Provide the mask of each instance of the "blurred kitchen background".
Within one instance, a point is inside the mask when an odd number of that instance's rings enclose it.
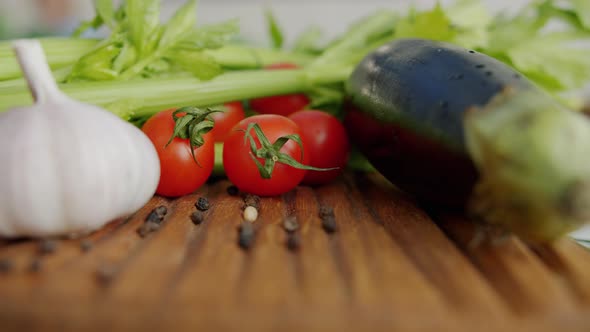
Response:
[[[429,8],[435,4],[437,0],[368,0],[362,1],[352,0],[200,0],[198,4],[198,14],[199,23],[210,23],[235,18],[239,18],[242,36],[249,40],[263,44],[268,41],[265,28],[264,9],[271,7],[286,35],[287,44],[300,32],[310,25],[316,25],[321,28],[326,38],[333,36],[347,28],[351,21],[381,8],[407,8],[412,4],[419,8]],[[68,35],[73,31],[80,21],[92,18],[94,13],[93,0],[0,0],[0,39],[46,35]],[[512,9],[525,0],[484,0],[491,10]],[[166,19],[184,0],[162,0],[162,16]],[[441,4],[452,3],[452,0],[441,0]]]

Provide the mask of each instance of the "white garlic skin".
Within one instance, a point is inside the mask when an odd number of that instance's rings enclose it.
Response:
[[[111,221],[135,212],[148,202],[155,192],[160,176],[159,160],[153,144],[139,129],[101,108],[72,100],[64,94],[55,87],[31,87],[38,103],[32,106],[14,109],[0,115],[0,236],[11,237],[37,237],[56,236],[95,231]]]

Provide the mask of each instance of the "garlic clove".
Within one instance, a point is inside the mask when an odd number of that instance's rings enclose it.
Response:
[[[159,160],[153,144],[141,130],[104,109],[73,100],[61,92],[54,81],[39,42],[35,40],[19,40],[14,43],[14,48],[36,103],[32,106],[16,108],[0,115],[0,153],[4,159],[0,167],[0,236],[14,237],[19,236],[41,237],[91,232],[118,218],[131,214],[141,208],[154,195],[160,176]]]

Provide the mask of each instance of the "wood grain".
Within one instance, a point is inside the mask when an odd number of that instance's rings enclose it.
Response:
[[[314,188],[302,185],[284,196],[261,199],[253,246],[247,251],[238,246],[238,227],[242,220],[243,196],[229,196],[225,189],[231,184],[225,179],[210,183],[193,194],[175,200],[155,196],[143,209],[128,218],[115,221],[96,233],[76,239],[59,239],[55,252],[42,254],[38,240],[0,240],[0,261],[9,262],[11,267],[0,273],[0,326],[2,331],[182,331],[186,330],[227,331],[439,331],[443,330],[464,331],[590,331],[590,252],[567,238],[552,244],[533,248],[510,236],[503,239],[493,238],[474,246],[472,242],[478,230],[473,222],[461,215],[427,213],[377,176],[347,174],[333,184]],[[151,210],[162,204],[168,211],[159,230],[141,237],[137,231]],[[201,224],[195,224],[189,219],[198,197],[207,197],[212,204]],[[319,210],[326,206],[333,208],[337,229],[334,233],[325,232]],[[287,218],[296,221],[299,227],[291,236],[282,225]],[[296,236],[298,246],[288,247],[288,238]]]

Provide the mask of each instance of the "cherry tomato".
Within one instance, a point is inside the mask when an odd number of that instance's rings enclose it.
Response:
[[[313,185],[329,183],[339,176],[345,167],[350,153],[350,143],[344,126],[337,118],[330,114],[319,110],[303,110],[290,115],[289,118],[295,122],[301,129],[301,138],[305,147],[305,152],[310,158],[310,166],[321,168],[332,168],[336,167],[339,169],[326,171],[307,171],[302,183]]]
[[[281,95],[257,98],[250,100],[250,107],[255,111],[262,114],[276,114],[286,116],[297,111],[304,109],[310,102],[309,98],[304,94],[288,94],[284,95]],[[289,63],[277,63],[264,67],[268,70],[281,69],[298,69],[297,65]]]
[[[223,112],[219,112],[213,113],[211,115],[215,123],[213,128],[210,132],[215,142],[223,142],[228,135],[232,127],[240,121],[245,118],[245,113],[241,102],[238,101],[234,102],[225,103],[222,108]]]
[[[298,185],[304,177],[306,170],[296,168],[292,166],[277,162],[269,179],[263,178],[251,155],[250,141],[244,139],[248,125],[254,123],[258,124],[264,135],[272,145],[280,137],[293,134],[301,135],[300,128],[291,120],[284,116],[269,114],[251,116],[241,121],[232,129],[231,133],[224,143],[223,152],[223,165],[228,179],[242,191],[262,196],[274,196],[290,191]],[[292,140],[288,140],[279,151],[291,157],[301,164],[307,164],[308,157],[304,154],[302,159],[302,152],[298,144]],[[262,147],[258,136],[252,128],[249,132],[254,139],[257,148]],[[263,166],[266,161],[262,158],[256,158]]]
[[[157,194],[169,197],[176,197],[192,193],[204,184],[212,172],[214,164],[214,143],[213,138],[210,132],[203,135],[204,141],[203,145],[194,149],[195,158],[199,163],[195,162],[191,153],[189,140],[176,137],[166,146],[173,133],[175,123],[172,116],[173,110],[166,110],[156,114],[146,121],[142,128],[142,130],[150,139],[154,145],[159,156],[161,172],[160,177],[160,181],[156,190]]]

